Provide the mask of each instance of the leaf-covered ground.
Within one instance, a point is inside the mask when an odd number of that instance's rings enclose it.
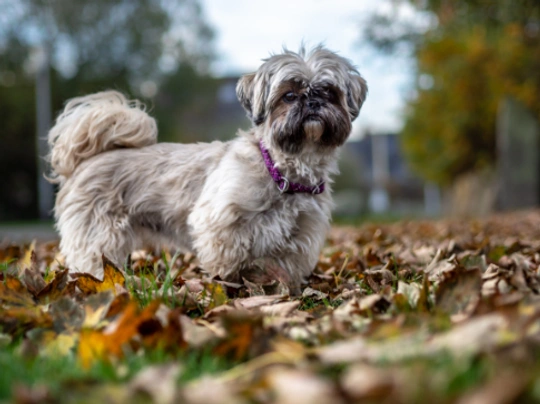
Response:
[[[432,402],[488,403],[531,402],[540,401],[540,211],[501,215],[483,220],[412,222],[333,229],[315,272],[301,296],[290,297],[286,280],[279,270],[248,272],[242,285],[209,279],[201,272],[195,256],[136,250],[125,268],[116,268],[104,258],[105,274],[103,282],[85,274],[71,276],[62,266],[56,243],[2,244],[0,255],[0,401],[39,402],[278,403],[378,402],[391,403]]]

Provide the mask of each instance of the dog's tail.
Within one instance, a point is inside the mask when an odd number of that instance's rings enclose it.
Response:
[[[52,182],[63,184],[72,174],[81,162],[103,152],[118,148],[137,148],[157,143],[157,128],[155,120],[146,113],[144,105],[136,100],[130,101],[121,93],[114,91],[106,91],[69,100],[64,110],[58,117],[54,126],[48,134],[48,141],[50,149],[48,160],[51,165],[52,171],[48,179]]]

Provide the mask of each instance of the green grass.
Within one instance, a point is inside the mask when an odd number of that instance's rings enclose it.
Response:
[[[369,213],[358,215],[340,215],[334,214],[332,217],[333,224],[338,225],[360,226],[360,225],[368,223],[377,224],[388,224],[397,222],[403,220],[408,220],[416,218],[421,217],[421,215],[406,215],[395,212],[388,212],[386,213]]]
[[[330,300],[325,298],[321,299],[314,299],[310,297],[303,297],[301,300],[301,304],[298,310],[309,311],[319,308],[335,308],[339,306],[343,303],[343,300],[337,299],[339,300]]]
[[[174,353],[168,353],[158,350],[149,351],[142,355],[133,354],[113,364],[102,360],[88,370],[83,369],[79,364],[75,355],[61,356],[50,358],[37,357],[29,359],[20,354],[21,348],[20,343],[8,346],[0,347],[0,402],[11,399],[14,386],[34,387],[42,385],[46,386],[53,398],[58,398],[60,394],[64,394],[67,387],[78,386],[82,388],[98,383],[103,384],[117,384],[129,380],[142,369],[150,365],[166,363],[179,363],[182,369],[178,382],[186,382],[200,377],[205,374],[214,374],[231,368],[235,363],[213,354],[210,350],[196,351],[185,350]]]

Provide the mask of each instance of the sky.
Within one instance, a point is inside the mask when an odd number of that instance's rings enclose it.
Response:
[[[413,72],[412,61],[402,57],[384,55],[362,40],[362,25],[369,15],[376,11],[384,11],[392,7],[389,0],[202,0],[205,15],[216,32],[216,45],[218,58],[212,67],[213,73],[217,76],[226,76],[245,73],[256,70],[263,59],[271,53],[278,53],[283,46],[296,51],[303,40],[308,46],[323,43],[330,49],[351,60],[368,83],[369,93],[359,118],[355,122],[352,137],[360,138],[368,131],[373,133],[398,132],[403,124],[402,116],[405,100],[412,88]]]

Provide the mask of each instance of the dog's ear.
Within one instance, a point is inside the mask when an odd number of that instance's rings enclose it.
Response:
[[[358,74],[354,73],[350,73],[349,78],[349,82],[347,94],[347,102],[352,122],[358,117],[360,110],[366,98],[368,90],[367,83],[365,79]]]
[[[250,120],[252,117],[252,106],[253,88],[253,84],[255,76],[255,72],[250,74],[247,74],[241,77],[237,84],[236,89],[236,94],[238,99],[243,107],[246,111]]]
[[[246,111],[249,118],[255,125],[259,125],[264,121],[265,117],[264,108],[265,110],[266,89],[264,84],[266,81],[262,75],[254,73],[251,73],[243,76],[239,81],[236,88],[236,94],[241,104]]]

